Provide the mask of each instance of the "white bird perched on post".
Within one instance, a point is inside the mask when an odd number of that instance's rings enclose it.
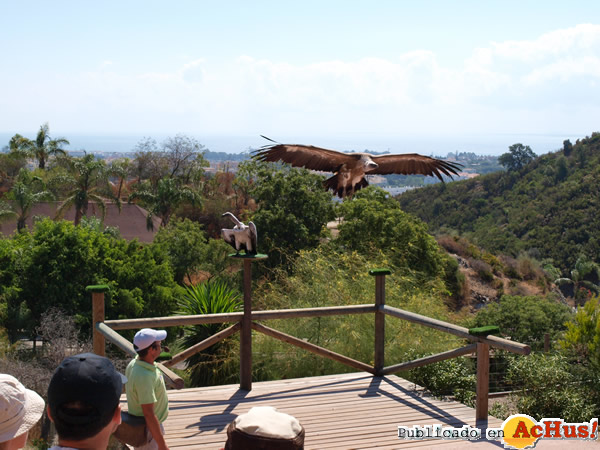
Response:
[[[249,222],[249,225],[246,225],[240,221],[230,212],[225,212],[222,216],[223,217],[228,215],[235,224],[234,229],[221,229],[221,234],[225,242],[226,242],[236,249],[238,255],[241,249],[245,250],[246,255],[257,255],[257,231],[253,222]]]

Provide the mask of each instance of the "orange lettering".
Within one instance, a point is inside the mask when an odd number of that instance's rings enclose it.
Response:
[[[560,428],[562,421],[544,421],[544,426],[545,424],[546,430],[544,436],[545,438],[549,438],[554,437],[559,438],[561,437]]]
[[[536,425],[532,427],[530,431],[531,431],[531,435],[536,438],[538,438],[542,436],[542,428],[540,425]]]
[[[513,436],[511,437],[516,438],[520,438],[518,437],[525,438],[529,438],[530,436],[525,423],[524,421],[519,421],[515,432]]]
[[[580,425],[578,428],[578,437],[580,438],[584,438],[584,439],[589,437],[589,434],[588,425]]]

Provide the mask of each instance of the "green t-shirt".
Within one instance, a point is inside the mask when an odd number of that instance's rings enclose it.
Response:
[[[126,371],[126,376],[128,380],[126,384],[126,390],[128,409],[129,413],[136,416],[143,416],[143,411],[141,405],[146,404],[154,403],[154,411],[160,423],[164,422],[167,418],[168,414],[168,399],[164,380],[161,373],[156,364],[150,364],[140,360],[137,357],[128,364]]]

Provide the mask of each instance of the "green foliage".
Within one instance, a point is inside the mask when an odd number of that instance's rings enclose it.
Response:
[[[226,339],[190,357],[188,361],[189,379],[192,386],[202,386],[233,382],[238,375],[239,361],[234,356],[232,339]],[[201,284],[186,287],[186,292],[179,300],[179,314],[188,315],[197,315],[227,313],[239,311],[242,306],[241,296],[238,292],[230,288],[223,280],[211,280]],[[185,328],[185,336],[180,340],[183,347],[188,348],[204,340],[228,326],[224,324],[203,324]]]
[[[63,138],[51,139],[49,133],[49,125],[46,123],[40,127],[35,140],[31,140],[20,135],[16,134],[10,141],[9,146],[12,151],[38,160],[38,165],[40,169],[44,169],[47,162],[50,156],[63,155],[67,153],[60,147],[63,145],[68,145],[69,141]]]
[[[201,198],[198,191],[182,185],[175,179],[166,177],[158,180],[155,189],[149,184],[142,184],[137,186],[134,192],[130,195],[129,200],[131,202],[139,199],[144,206],[148,209],[147,224],[147,229],[152,230],[154,226],[152,218],[157,215],[161,220],[161,226],[166,226],[177,207],[187,202],[197,206],[201,206]]]
[[[69,174],[61,182],[69,186],[64,200],[57,210],[57,218],[62,218],[71,207],[75,207],[75,225],[79,224],[82,217],[87,215],[88,206],[90,201],[94,201],[101,211],[104,218],[106,208],[104,195],[107,195],[107,174],[106,165],[103,160],[97,160],[93,154],[87,154],[80,158],[69,158],[64,160],[68,168]]]
[[[11,190],[6,198],[12,202],[17,212],[17,230],[20,231],[24,229],[26,225],[26,221],[34,205],[42,201],[52,199],[53,197],[52,193],[45,189],[45,185],[41,178],[34,175],[26,169],[21,169]]]
[[[593,366],[597,374],[600,369],[600,297],[595,296],[586,303],[583,307],[579,308],[573,320],[567,323],[567,330],[563,338],[560,342],[561,347],[577,358],[582,362]]]
[[[418,217],[427,223],[432,232],[437,233],[450,228],[490,252],[516,257],[521,253],[535,248],[539,254],[536,258],[551,263],[565,275],[572,269],[579,255],[584,254],[599,264],[600,241],[597,231],[600,227],[600,196],[597,188],[600,184],[600,135],[596,134],[577,142],[568,156],[562,151],[544,154],[519,171],[498,172],[470,179],[408,191],[398,197],[402,209]],[[566,174],[561,166],[566,163]]]
[[[207,272],[212,276],[218,276],[222,274],[229,263],[228,255],[231,249],[228,245],[221,240],[207,239],[201,225],[187,219],[171,221],[166,227],[161,228],[154,238],[154,243],[163,249],[169,256],[174,273],[175,281],[182,284],[186,278],[190,283],[193,274],[199,271]]]
[[[451,395],[455,397],[460,401],[474,407],[476,380],[473,363],[465,358],[453,358],[436,363],[419,367],[399,375],[408,379],[418,385],[424,387],[435,396],[442,397]],[[410,361],[426,356],[415,349],[411,349],[406,353],[405,360]]]
[[[336,242],[349,250],[355,250],[363,254],[368,254],[374,250],[380,249],[391,255],[394,266],[405,267],[431,275],[438,274],[440,270],[440,255],[436,241],[427,232],[427,228],[425,224],[401,210],[398,203],[379,187],[369,187],[360,191],[351,199],[346,199],[341,205],[339,210],[343,220],[339,227],[339,235]]]
[[[509,152],[501,155],[498,159],[499,163],[510,171],[520,170],[535,159],[537,155],[531,150],[531,148],[520,143],[516,143],[509,147]]]
[[[550,299],[531,296],[510,296],[504,295],[498,303],[492,303],[479,310],[475,317],[468,323],[469,327],[477,327],[489,325],[495,325],[500,327],[500,331],[503,336],[508,337],[515,341],[530,345],[534,349],[543,349],[544,334],[549,332],[551,340],[556,339],[561,332],[566,329],[566,323],[571,317],[570,309],[566,306]]]
[[[258,204],[258,209],[252,217],[259,234],[259,251],[269,254],[268,265],[275,266],[286,263],[288,254],[292,254],[302,249],[317,247],[323,230],[327,222],[336,218],[331,194],[325,191],[322,185],[323,177],[302,169],[292,168],[288,166],[279,167],[272,164],[250,161],[240,164],[239,177],[253,180],[251,194]]]
[[[510,358],[507,374],[507,380],[520,390],[516,403],[518,413],[530,415],[537,420],[544,418],[557,417],[563,418],[567,422],[576,422],[587,421],[598,414],[598,405],[591,401],[589,386],[581,384],[571,369],[571,365],[568,359],[561,355],[533,354],[527,357]]]
[[[93,227],[84,226],[76,227],[70,222],[53,222],[46,219],[37,223],[32,233],[22,233],[12,239],[1,241],[0,256],[8,260],[13,257],[15,262],[2,276],[11,284],[4,291],[4,295],[11,299],[15,312],[25,304],[32,315],[33,325],[28,326],[26,331],[31,332],[43,313],[51,307],[60,307],[67,315],[76,317],[78,325],[88,333],[91,321],[91,299],[84,287],[94,284],[108,284],[112,289],[105,295],[107,319],[163,316],[173,312],[175,305],[175,297],[179,289],[174,282],[167,255],[157,246],[141,246],[135,241],[128,242],[98,231]],[[9,321],[3,325],[12,327]]]
[[[386,277],[386,304],[442,320],[449,320],[449,315],[441,296],[445,290],[442,281],[420,276],[405,268],[396,268],[383,252],[373,253],[367,257],[352,251],[338,252],[331,246],[321,246],[317,249],[303,250],[293,262],[290,274],[281,268],[275,269],[275,275],[271,281],[259,285],[253,293],[253,300],[257,309],[281,309],[332,306],[373,303],[376,279],[368,274],[370,269],[389,267],[393,273]],[[332,316],[291,320],[270,320],[268,326],[358,360],[373,364],[373,350],[374,328],[372,314],[362,314],[349,316]],[[258,334],[253,337],[253,347],[256,379],[275,379],[347,372],[353,370],[341,364],[280,342],[264,335]],[[388,318],[386,322],[386,364],[400,363],[410,348],[418,348],[423,352],[435,352],[447,350],[458,344],[458,340],[447,334],[398,319]]]

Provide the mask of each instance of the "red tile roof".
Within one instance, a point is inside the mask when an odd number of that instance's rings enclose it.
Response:
[[[135,204],[122,203],[122,209],[120,214],[116,204],[112,203],[106,203],[106,215],[104,221],[104,225],[118,228],[122,237],[128,240],[136,238],[141,242],[152,242],[154,236],[158,230],[160,225],[160,218],[153,217],[154,231],[148,231],[146,227],[146,219],[148,212],[143,208]],[[60,202],[45,202],[34,205],[27,221],[27,225],[31,230],[34,217],[47,217],[54,218]],[[9,235],[15,232],[16,228],[16,220],[10,220],[0,224],[0,232],[5,235]],[[90,202],[87,212],[88,216],[96,216],[101,219],[102,215],[101,211],[95,203]],[[75,216],[75,209],[71,208],[64,214],[64,219],[73,221]]]

